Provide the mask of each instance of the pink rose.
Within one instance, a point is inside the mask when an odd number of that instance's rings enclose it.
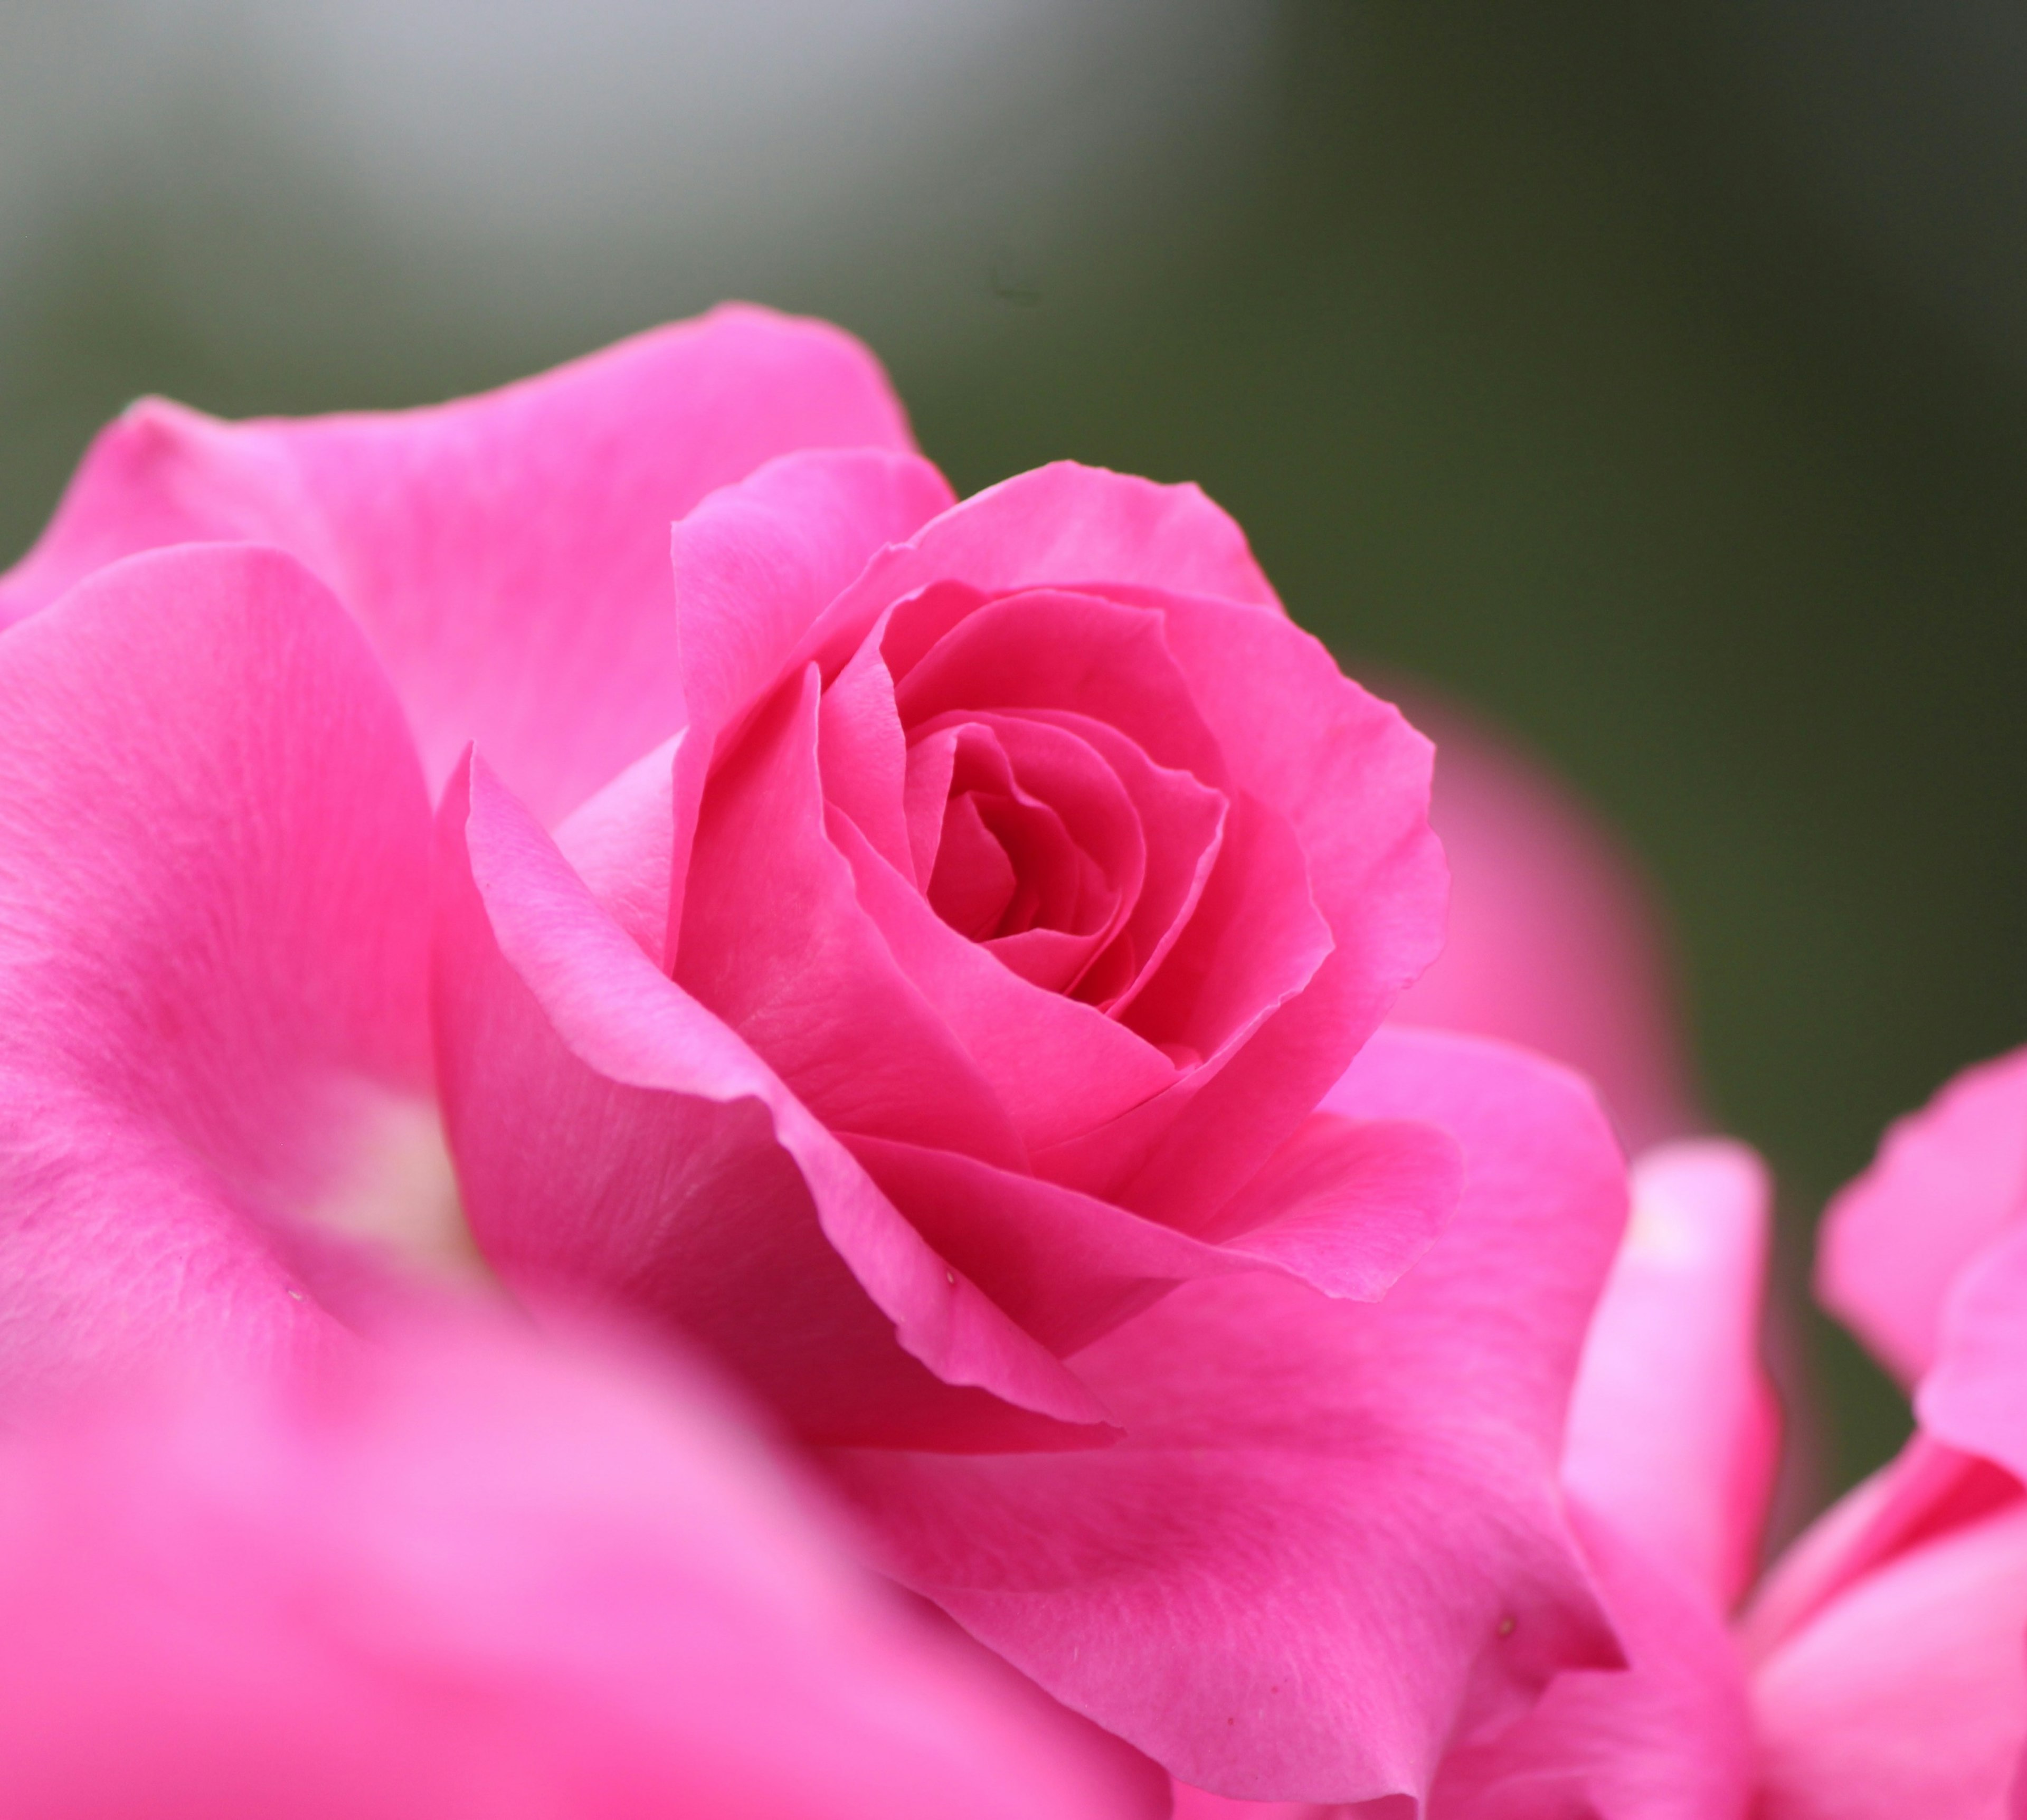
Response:
[[[492,1820],[663,1814],[796,1820],[846,1814],[1117,1820],[1161,1811],[1144,1766],[1081,1722],[1018,1691],[976,1648],[931,1631],[847,1563],[822,1511],[733,1422],[724,1398],[671,1358],[648,1368],[610,1345],[537,1347],[506,1328],[463,1318],[414,1323],[291,1382],[177,1375],[0,1445],[0,1807],[13,1820],[235,1815]]]
[[[1342,1800],[1423,1791],[1445,1748],[1506,1724],[1561,1670],[1619,1660],[1557,1486],[1563,1416],[1585,1326],[1623,1218],[1623,1165],[1589,1092],[1560,1071],[1495,1043],[1375,1028],[1439,941],[1444,869],[1426,820],[1428,747],[1285,618],[1232,524],[1198,493],[1062,465],[957,503],[907,438],[876,367],[834,331],[735,310],[485,398],[408,415],[231,426],[151,404],[109,430],[3,596],[22,621],[1,638],[0,806],[0,1063],[25,1085],[0,1139],[10,1299],[0,1358],[17,1382],[97,1370],[173,1332],[233,1357],[316,1354],[378,1293],[362,1235],[456,1259],[463,1215],[488,1264],[526,1294],[613,1301],[705,1345],[757,1392],[858,1505],[879,1562],[1061,1699],[1194,1783],[1239,1795]],[[455,1199],[434,1140],[434,1087],[456,1161]],[[655,552],[675,520],[674,588]]]
[[[1745,1625],[1762,1745],[1762,1812],[1770,1820],[1866,1820],[1917,1814],[1937,1820],[2005,1820],[2027,1801],[2027,1049],[1960,1073],[1922,1110],[1891,1128],[1873,1167],[1845,1190],[1829,1210],[1819,1256],[1819,1293],[1913,1391],[1918,1430],[1900,1456],[1822,1517],[1771,1575]]]

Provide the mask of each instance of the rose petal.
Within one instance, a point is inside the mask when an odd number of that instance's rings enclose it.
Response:
[[[1915,1411],[1922,1430],[1945,1444],[1996,1462],[2027,1481],[2027,1227],[2017,1226],[1965,1270],[1950,1295],[1943,1316],[1939,1358],[1916,1392]]]
[[[1221,1201],[1295,1125],[1440,947],[1448,877],[1440,847],[1427,825],[1431,748],[1396,711],[1346,679],[1321,644],[1281,618],[1179,593],[1135,596],[1161,609],[1167,643],[1231,770],[1231,785],[1287,820],[1306,862],[1310,888],[1334,945],[1308,987],[1281,1007],[1203,1092],[1126,1194],[1133,1205],[1201,1206]]]
[[[448,1320],[359,1349],[311,1383],[275,1387],[229,1378],[170,1386],[6,1445],[0,1457],[0,1807],[14,1820],[145,1814],[158,1820],[283,1813],[301,1820],[560,1820],[586,1814],[979,1816],[1152,1820],[1144,1769],[1073,1717],[1007,1686],[1006,1671],[925,1625],[852,1567],[833,1514],[766,1456],[745,1419],[701,1374],[605,1342],[536,1343],[510,1328]]]
[[[909,1139],[923,1135],[1002,1162],[1024,1162],[1025,1150],[993,1092],[932,1006],[896,964],[855,897],[851,868],[826,837],[817,749],[818,682],[814,669],[780,695],[711,781],[695,837],[674,973],[678,984],[748,1043],[805,1106],[829,1128]]]
[[[1770,1569],[1737,1625],[1739,1641],[1749,1661],[1763,1661],[1838,1595],[1878,1567],[1945,1534],[1981,1519],[2020,1498],[2019,1481],[1992,1464],[1944,1445],[1918,1431],[1900,1455],[1822,1515]]]
[[[1558,1670],[1617,1659],[1561,1514],[1555,1475],[1563,1413],[1585,1325],[1624,1217],[1623,1173],[1608,1128],[1582,1084],[1533,1058],[1463,1039],[1390,1033],[1375,1038],[1331,1102],[1345,1117],[1433,1120],[1461,1142],[1468,1171],[1463,1204],[1442,1239],[1382,1302],[1337,1304],[1268,1272],[1183,1287],[1079,1356],[1128,1436],[1106,1453],[977,1460],[854,1451],[833,1456],[834,1469],[880,1530],[892,1568],[1054,1693],[1198,1785],[1256,1799],[1346,1800],[1423,1791],[1448,1741],[1516,1715]]]
[[[2027,1205],[2027,1048],[1958,1074],[1925,1107],[1890,1126],[1874,1165],[1837,1196],[1826,1215],[1818,1255],[1817,1293],[1826,1306],[1852,1327],[1903,1383],[1913,1383],[1933,1361],[1946,1298],[1960,1271]]]
[[[1612,1274],[1591,1324],[1570,1416],[1564,1460],[1565,1485],[1648,1557],[1678,1575],[1719,1611],[1729,1610],[1754,1573],[1778,1449],[1779,1417],[1757,1351],[1769,1239],[1770,1183],[1759,1157],[1741,1144],[1707,1140],[1663,1146],[1639,1157],[1633,1174],[1633,1215]]]
[[[936,916],[914,885],[875,852],[852,824],[839,818],[830,830],[833,843],[851,864],[858,902],[880,929],[894,958],[929,1000],[1004,1106],[1024,1142],[1032,1151],[1120,1115],[1159,1094],[1178,1078],[1175,1065],[1142,1039],[1091,1005],[1030,985]]]
[[[1576,1500],[1571,1512],[1629,1658],[1624,1670],[1571,1671],[1551,1683],[1534,1710],[1486,1744],[1458,1752],[1445,1763],[1429,1806],[1431,1820],[1541,1820],[1544,1815],[1597,1815],[1602,1820],[1742,1820],[1752,1797],[1755,1765],[1754,1734],[1744,1674],[1718,1611],[1699,1587],[1683,1582]]]
[[[904,419],[877,364],[858,344],[829,326],[740,306],[651,333],[497,393],[421,411],[229,425],[155,401],[135,406],[96,442],[42,541],[3,584],[0,620],[33,609],[114,556],[162,543],[243,538],[286,548],[330,585],[364,626],[407,709],[434,788],[475,736],[544,820],[552,821],[683,723],[683,698],[668,567],[668,527],[708,493],[787,450],[824,446],[912,447]]]
[[[637,943],[659,968],[666,968],[676,840],[674,769],[686,733],[679,733],[627,768],[571,814],[556,830],[556,843],[599,903]]]
[[[881,610],[913,593],[938,584],[958,583],[980,597],[1101,582],[1172,589],[1267,607],[1279,616],[1279,601],[1252,557],[1241,529],[1194,485],[1168,485],[1069,462],[1058,462],[1014,476],[952,507],[895,551],[883,553],[814,625],[799,655],[809,656],[844,641],[855,645]]]
[[[847,814],[888,863],[911,873],[914,867],[906,797],[910,754],[895,703],[892,684],[875,640],[870,639],[824,689],[819,714],[819,756],[825,802]]]
[[[457,1239],[443,1172],[431,1176],[425,976],[428,805],[397,703],[363,640],[321,585],[279,552],[209,546],[150,554],[108,568],[54,606],[0,635],[0,1276],[8,1286],[0,1364],[10,1394],[195,1334],[229,1357],[287,1355],[334,1330],[318,1305],[319,1224],[390,1223],[383,1236],[422,1246]]]
[[[2027,1731],[2027,1664],[2022,1664],[2022,1634],[2027,1629],[2027,1503],[2010,1508],[1947,1534],[1874,1571],[1830,1603],[1761,1664],[1752,1683],[1762,1758],[1758,1813],[1776,1820],[2001,1820]]]
[[[1146,1306],[1174,1283],[1260,1268],[1278,1270],[1335,1297],[1377,1300],[1427,1249],[1458,1198],[1462,1159],[1448,1134],[1397,1121],[1360,1124],[1322,1113],[1250,1188],[1233,1239],[1210,1244],[1044,1179],[1002,1170],[950,1151],[855,1138],[849,1145],[879,1187],[938,1251],[1053,1351],[1071,1354]]]
[[[1077,1445],[1105,1440],[1102,1410],[1087,1387],[927,1248],[840,1145],[737,1037],[660,972],[599,906],[525,810],[476,762],[454,784],[440,813],[435,1001],[439,1083],[466,1204],[482,1248],[510,1279],[541,1288],[573,1288],[652,1312],[707,1344],[807,1435],[928,1445]]]

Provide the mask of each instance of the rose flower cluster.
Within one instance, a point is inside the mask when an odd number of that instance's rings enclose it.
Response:
[[[1758,1360],[1770,1190],[1751,1152],[1693,1129],[1640,904],[1611,852],[1549,788],[1467,729],[1445,734],[1435,835],[1431,743],[1290,621],[1233,522],[1200,493],[1062,463],[956,500],[864,349],[829,327],[733,307],[481,398],[412,412],[229,423],[148,401],[102,434],[34,550],[0,581],[0,1812],[6,1815],[1087,1819],[1365,1814],[1379,1820],[2006,1820],[2027,1791],[2027,1053],[1972,1071],[1889,1139],[1826,1226],[1822,1293],[1914,1393],[1916,1438],[1760,1576],[1780,1423]]]

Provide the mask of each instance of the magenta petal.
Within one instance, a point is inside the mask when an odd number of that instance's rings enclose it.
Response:
[[[735,1035],[662,973],[603,910],[527,813],[476,762],[448,794],[441,814],[435,999],[439,1080],[467,1210],[486,1254],[515,1283],[590,1292],[648,1311],[696,1335],[807,1434],[925,1445],[1079,1445],[1104,1417],[1090,1390],[927,1247],[838,1143]]]
[[[1653,1561],[1578,1501],[1571,1513],[1606,1597],[1629,1660],[1626,1669],[1572,1671],[1553,1682],[1534,1710],[1489,1743],[1459,1752],[1445,1762],[1428,1807],[1431,1820],[1546,1820],[1546,1817],[1600,1816],[1601,1820],[1744,1820],[1752,1797],[1755,1759],[1752,1724],[1741,1665],[1716,1610],[1701,1593]]]
[[[224,1377],[172,1383],[4,1444],[0,1458],[0,1807],[13,1820],[284,1815],[304,1820],[564,1820],[637,1815],[824,1820],[844,1814],[898,1820],[1153,1820],[1145,1767],[894,1598],[851,1563],[844,1524],[757,1442],[745,1418],[701,1372],[607,1342],[535,1342],[514,1329],[449,1320],[358,1349],[311,1380],[277,1386]]]
[[[907,800],[910,752],[895,704],[892,681],[875,641],[870,638],[825,689],[819,709],[819,757],[825,802],[850,816],[862,833],[892,866],[912,874],[914,865]]]
[[[373,1225],[397,1243],[437,1237],[408,1218],[455,1212],[426,1168],[434,1136],[425,1014],[428,808],[399,707],[364,642],[320,584],[279,552],[206,546],[150,554],[108,568],[47,611],[0,633],[0,1278],[7,1286],[0,1378],[20,1390],[197,1335],[225,1354],[257,1359],[316,1344],[330,1324],[311,1294],[319,1224]],[[419,1174],[404,1179],[398,1150],[414,1137]]]
[[[696,829],[674,972],[681,987],[732,1028],[821,1121],[831,1129],[940,1143],[1010,1164],[1025,1162],[1025,1150],[1002,1106],[935,1008],[898,965],[855,895],[851,866],[827,837],[818,759],[818,685],[814,668],[781,692],[712,777]]]
[[[851,823],[841,821],[832,829],[833,840],[852,867],[858,901],[880,928],[895,959],[932,1003],[1008,1113],[1025,1144],[1036,1150],[1124,1113],[1160,1094],[1176,1080],[1176,1065],[1143,1039],[1092,1006],[1029,984],[937,917],[914,884],[877,855]]]
[[[883,554],[825,615],[816,639],[849,635],[903,596],[940,583],[955,583],[982,596],[1100,582],[1157,588],[1213,596],[1279,611],[1279,602],[1251,555],[1240,528],[1194,485],[1168,485],[1065,461],[1014,476],[957,504],[922,529],[905,547]]]
[[[905,539],[950,502],[949,488],[932,466],[917,456],[869,449],[787,455],[705,500],[676,526],[673,537],[676,595],[681,625],[683,689],[692,727],[714,738],[780,680],[798,641],[822,611],[884,545]]]
[[[600,904],[659,968],[666,968],[676,843],[675,767],[687,736],[680,732],[628,767],[575,810],[555,830],[557,844]]]
[[[945,714],[966,714],[988,710],[1079,714],[1115,728],[1160,765],[1189,772],[1209,785],[1223,784],[1225,763],[1192,698],[1188,682],[1167,646],[1161,615],[1154,611],[1087,594],[1041,589],[979,604],[934,642],[913,668],[901,670],[894,649],[910,631],[911,604],[903,604],[890,620],[885,641],[897,677],[896,702],[904,722],[918,727]],[[912,604],[915,612],[927,611],[940,593]]]
[[[1638,1158],[1633,1174],[1633,1213],[1619,1258],[1592,1323],[1571,1412],[1564,1474],[1568,1488],[1645,1554],[1698,1590],[1714,1610],[1728,1610],[1745,1589],[1755,1569],[1779,1441],[1778,1412],[1758,1353],[1769,1237],[1771,1185],[1757,1156],[1742,1145],[1708,1139],[1660,1146]]]
[[[476,737],[542,818],[552,822],[683,723],[683,697],[668,565],[669,526],[711,490],[792,449],[864,445],[903,451],[913,446],[903,416],[877,364],[858,343],[827,325],[741,306],[659,330],[499,392],[423,411],[227,425],[158,401],[136,405],[96,442],[42,540],[0,587],[0,621],[41,605],[98,565],[142,547],[203,539],[244,539],[286,548],[329,584],[365,627],[409,714],[434,787]]]
[[[1854,1328],[1902,1382],[1912,1383],[1934,1360],[1946,1298],[1959,1272],[2027,1204],[2027,1048],[1958,1074],[1922,1109],[1889,1127],[1872,1167],[1841,1192],[1826,1216],[1818,1257],[1818,1290],[1825,1305]]]
[[[1276,1013],[1213,1082],[1131,1190],[1133,1205],[1202,1204],[1231,1193],[1271,1147],[1294,1129],[1440,947],[1448,878],[1440,847],[1427,821],[1432,748],[1394,710],[1346,680],[1322,645],[1279,616],[1248,611],[1225,602],[1176,593],[1144,596],[1162,612],[1167,642],[1231,770],[1231,784],[1287,820],[1305,858],[1315,903],[1335,946],[1308,987]]]
[[[1449,1130],[1464,1150],[1467,1186],[1454,1220],[1418,1265],[1377,1305],[1335,1302],[1265,1272],[1184,1286],[1079,1356],[1079,1367],[1128,1432],[1109,1452],[965,1460],[856,1452],[835,1456],[833,1467],[876,1524],[893,1569],[1070,1706],[1122,1735],[1189,1783],[1250,1799],[1342,1801],[1425,1791],[1447,1744],[1523,1711],[1556,1671],[1616,1662],[1615,1648],[1562,1515],[1555,1474],[1564,1411],[1586,1323],[1624,1217],[1624,1179],[1615,1145],[1589,1093],[1571,1076],[1517,1053],[1459,1038],[1383,1032],[1331,1099],[1346,1117],[1428,1120]]]
[[[2003,1820],[2027,1732],[2027,1668],[2021,1644],[2027,1630],[2027,1505],[2017,1500],[2001,1512],[1956,1528],[1884,1565],[1833,1600],[1760,1664],[1752,1684],[1762,1759],[1757,1815],[1788,1820]]]
[[[1231,1234],[1222,1247],[1240,1256],[1270,1262],[1333,1297],[1370,1301],[1384,1294],[1432,1243],[1457,1205],[1463,1183],[1463,1157],[1455,1139],[1436,1127],[1400,1120],[1355,1121],[1329,1112],[1313,1114],[1217,1218],[1214,1229]]]

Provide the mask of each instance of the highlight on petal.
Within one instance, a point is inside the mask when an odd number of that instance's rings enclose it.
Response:
[[[1102,1445],[1111,1435],[1090,1388],[925,1244],[844,1147],[739,1037],[663,973],[601,907],[526,810],[476,761],[452,784],[441,811],[434,1000],[440,1090],[465,1204],[481,1249],[511,1283],[539,1297],[589,1297],[673,1325],[707,1346],[807,1437],[886,1445]]]
[[[1659,1146],[1637,1158],[1632,1175],[1632,1212],[1625,1239],[1590,1327],[1571,1409],[1564,1471],[1568,1488],[1630,1541],[1700,1593],[1715,1611],[1727,1611],[1745,1590],[1754,1571],[1778,1449],[1778,1412],[1759,1357],[1758,1339],[1770,1239],[1770,1184],[1763,1164],[1744,1145],[1704,1139]]]
[[[886,1565],[1054,1693],[1197,1786],[1246,1799],[1342,1802],[1426,1792],[1445,1748],[1508,1723],[1562,1670],[1620,1660],[1576,1545],[1564,1526],[1556,1478],[1564,1413],[1586,1323],[1624,1219],[1623,1172],[1609,1129],[1582,1084],[1534,1058],[1466,1039],[1387,1032],[1375,1039],[1327,1107],[1351,1120],[1416,1120],[1442,1127],[1463,1149],[1466,1182],[1457,1213],[1420,1261],[1377,1304],[1332,1301],[1274,1272],[1190,1283],[1078,1354],[1076,1365],[1126,1434],[1106,1452],[961,1458],[860,1449],[833,1452],[830,1468],[874,1526]]]
[[[99,437],[39,543],[0,584],[0,622],[35,610],[113,558],[170,542],[242,539],[286,548],[331,587],[364,626],[408,711],[433,790],[475,738],[545,821],[552,822],[684,723],[681,661],[669,563],[670,527],[707,494],[781,454],[813,447],[912,449],[907,424],[877,364],[860,345],[833,327],[743,305],[649,332],[500,392],[420,410],[228,424],[154,400],[138,404]]]
[[[457,1250],[463,1235],[430,1106],[426,993],[429,821],[421,775],[397,703],[364,641],[327,591],[291,559],[271,551],[212,545],[150,553],[105,568],[57,604],[0,634],[0,1278],[6,1285],[0,1369],[9,1397],[176,1343],[249,1360],[290,1357],[337,1332],[324,1305],[362,1266],[346,1239],[370,1239],[405,1252]]]
[[[1946,1300],[1963,1268],[2027,1208],[2027,1048],[1965,1070],[1944,1085],[1926,1106],[1890,1126],[1873,1165],[1837,1196],[1826,1214],[1818,1250],[1818,1294],[1826,1307],[1850,1326],[1903,1383],[1912,1384],[1935,1360]]]
[[[463,1316],[385,1335],[304,1379],[282,1384],[197,1373],[0,1444],[0,1807],[14,1820],[95,1815],[189,1820],[220,1814],[538,1820],[646,1813],[824,1820],[839,1814],[1076,1820],[1154,1820],[1163,1792],[1144,1766],[1079,1719],[1007,1688],[1002,1670],[922,1622],[848,1562],[832,1513],[770,1457],[717,1388],[678,1361],[583,1335],[565,1345]]]

